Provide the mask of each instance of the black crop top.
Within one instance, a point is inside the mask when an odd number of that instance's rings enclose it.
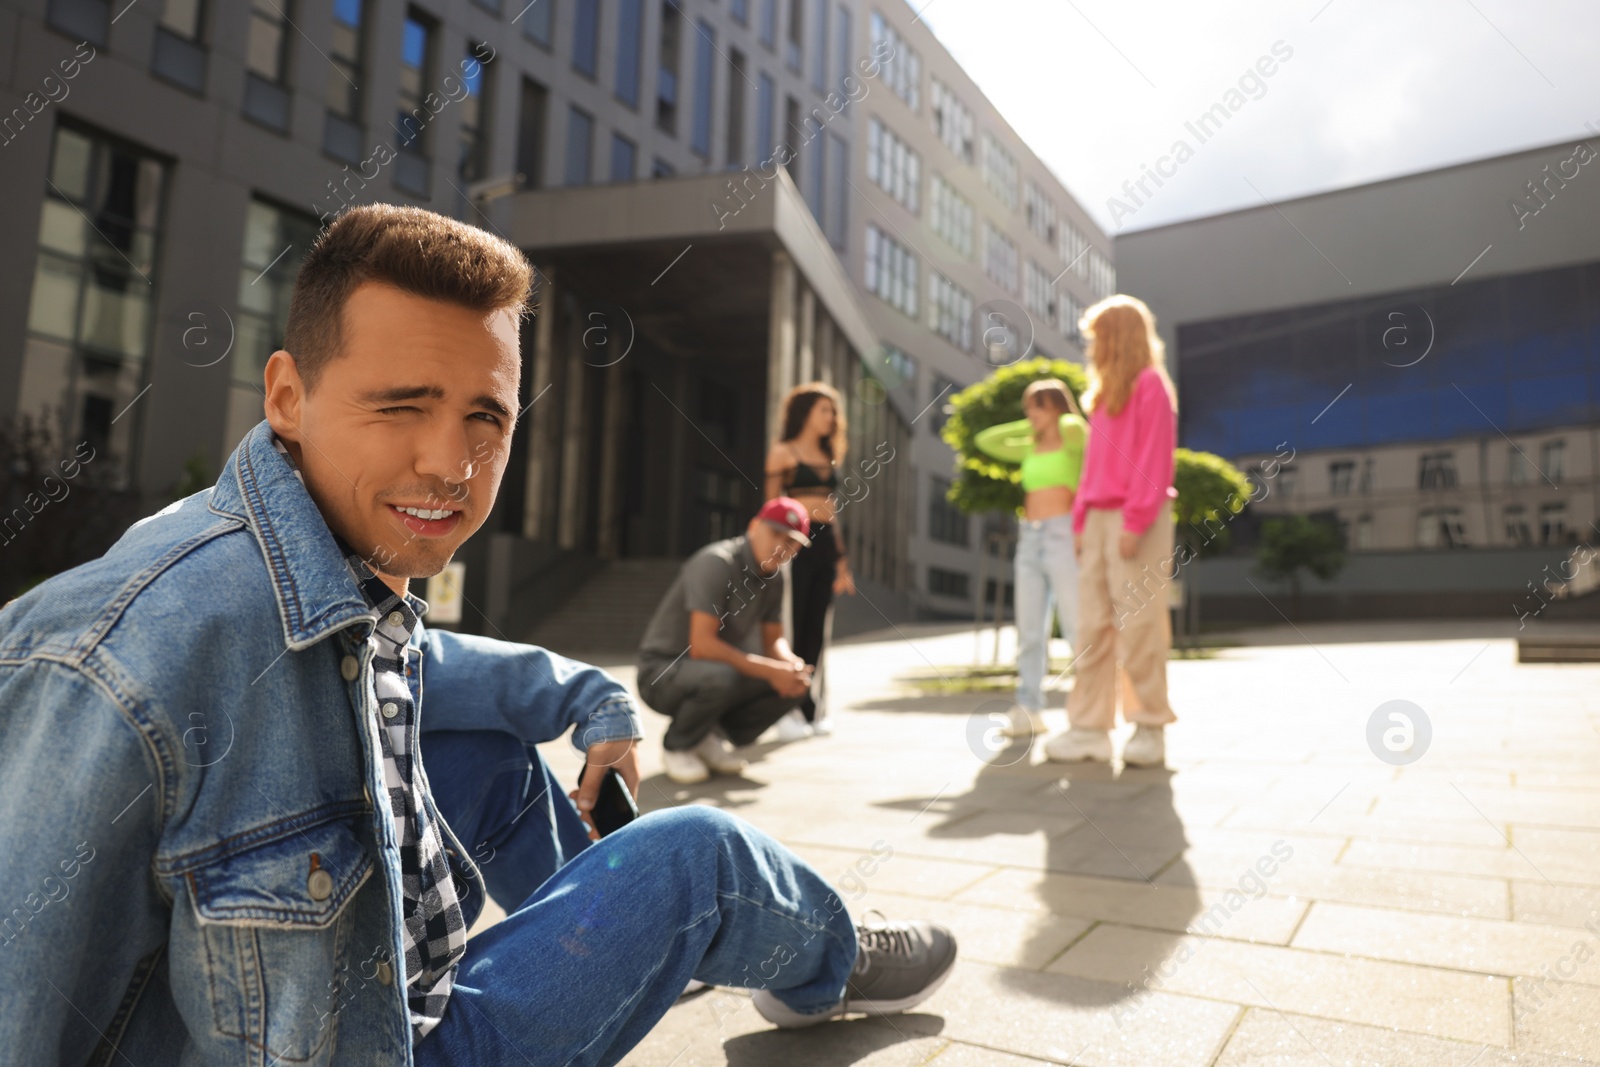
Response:
[[[793,448],[789,446],[797,461],[797,465],[794,470],[792,479],[785,487],[786,491],[796,489],[818,487],[830,490],[836,489],[838,482],[836,471],[831,466],[826,479],[820,478],[812,465],[802,460]]]

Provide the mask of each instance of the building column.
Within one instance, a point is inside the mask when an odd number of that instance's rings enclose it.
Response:
[[[816,361],[816,336],[817,304],[814,291],[802,281],[800,287],[798,313],[798,354],[795,384],[814,380]]]
[[[537,270],[542,281],[533,325],[534,333],[530,408],[525,417],[531,419],[525,474],[524,512],[522,526],[522,537],[531,540],[545,540],[551,538],[553,502],[550,498],[556,482],[556,419],[558,408],[556,401],[545,394],[554,382],[555,270],[547,266]]]
[[[585,399],[586,383],[585,365],[581,347],[570,343],[563,346],[565,383],[563,403],[564,407],[560,452],[561,476],[557,529],[557,543],[562,549],[578,550],[584,511],[584,491],[588,483],[583,477],[584,443],[587,436],[589,413]]]
[[[798,272],[789,256],[781,250],[773,254],[771,289],[769,301],[769,344],[767,369],[768,385],[768,407],[765,441],[774,441],[783,428],[779,424],[781,402],[786,391],[794,381],[797,335],[795,290]]]
[[[622,369],[622,361],[618,360],[605,369],[604,404],[601,464],[599,484],[599,529],[597,533],[597,553],[600,559],[611,560],[621,555],[622,533],[620,528],[621,500],[619,477],[622,450],[626,433],[624,418],[627,382]]]

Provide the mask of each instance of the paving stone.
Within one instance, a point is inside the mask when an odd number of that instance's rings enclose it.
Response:
[[[1326,1067],[1330,1063],[1343,1067],[1574,1067],[1581,1061],[1508,1050],[1480,1043],[1463,1042],[1350,1023],[1337,1022],[1260,1008],[1249,1008],[1214,1067]]]
[[[1561,976],[1580,983],[1600,985],[1600,963],[1591,968],[1570,963],[1574,956],[1600,953],[1600,921],[1590,931],[1524,922],[1508,922],[1423,914],[1319,902],[1312,906],[1291,945],[1295,947],[1498,975],[1543,976],[1556,967]]]
[[[1518,1049],[1552,1055],[1582,1057],[1591,1060],[1600,1060],[1600,987],[1549,981],[1545,979],[1517,978],[1515,982],[1516,1041]],[[1600,967],[1600,962],[1590,959],[1583,968]]]
[[[1237,939],[1285,944],[1309,903],[1303,899],[1277,897],[1229,897],[1226,891],[1152,885],[1131,881],[1002,868],[956,894],[957,901],[1027,909],[1182,932],[1203,922],[1203,932]]]
[[[1068,974],[1119,985],[1127,984],[1324,1017],[1507,1046],[1511,1039],[1510,997],[1506,982],[1495,978],[1227,940],[1179,937],[1107,924],[1094,929],[1047,969],[1051,973]]]

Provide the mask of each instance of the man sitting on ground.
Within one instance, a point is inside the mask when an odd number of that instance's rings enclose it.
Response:
[[[813,668],[792,651],[783,635],[784,574],[779,568],[810,540],[806,507],[791,497],[778,497],[766,502],[743,534],[706,545],[685,561],[648,625],[638,657],[638,688],[645,703],[673,720],[663,739],[665,771],[673,780],[687,785],[706,780],[710,772],[740,774],[747,763],[734,749],[750,744],[798,703],[811,686]]]
[[[265,366],[265,417],[233,451],[217,484],[133,525],[103,557],[46,580],[0,610],[0,894],[7,907],[0,957],[0,1067],[127,1063],[606,1067],[639,1042],[691,982],[755,988],[754,1007],[780,1026],[805,1025],[852,1011],[898,1012],[925,999],[953,969],[956,944],[944,928],[918,921],[856,927],[840,897],[814,869],[752,825],[700,803],[651,812],[593,842],[582,822],[611,766],[637,794],[639,714],[625,687],[604,671],[534,646],[427,628],[408,580],[436,575],[492,512],[521,403],[519,330],[532,270],[514,245],[418,207],[350,207],[321,233],[297,274],[284,344]],[[536,749],[569,730],[588,765],[575,807]],[[466,940],[489,897],[507,916]]]

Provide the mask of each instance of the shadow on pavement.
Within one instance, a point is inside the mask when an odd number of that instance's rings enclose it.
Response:
[[[837,1020],[808,1028],[763,1030],[730,1037],[722,1045],[728,1067],[771,1067],[776,1064],[802,1064],[808,1067],[847,1067],[892,1046],[938,1035],[945,1027],[944,1018],[934,1015],[911,1013],[878,1019],[864,1018]]]

